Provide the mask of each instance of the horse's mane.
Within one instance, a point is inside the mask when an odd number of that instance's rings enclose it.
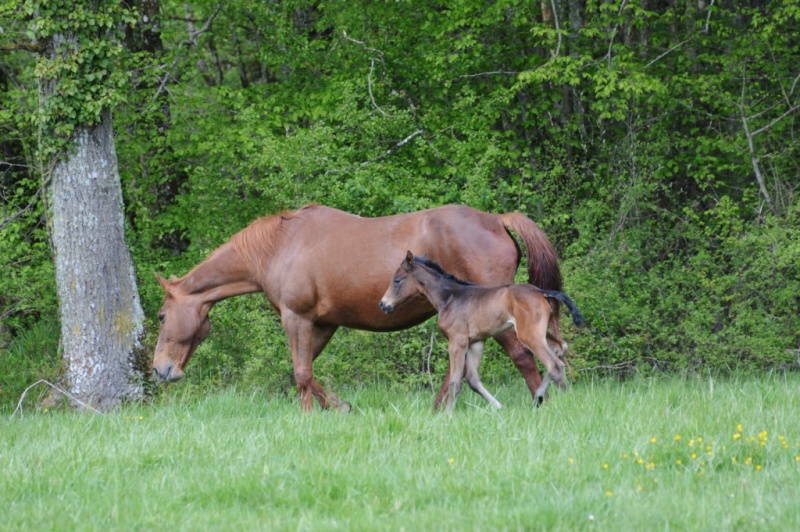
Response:
[[[284,211],[277,214],[262,217],[255,220],[246,227],[232,236],[229,241],[237,253],[244,258],[251,269],[257,269],[261,259],[273,255],[281,242],[285,231],[284,222],[298,217],[307,210],[317,207],[317,204],[310,204],[293,211]]]
[[[436,262],[424,256],[422,257],[414,257],[414,262],[423,266],[435,272],[445,279],[465,286],[473,286],[476,284],[471,282],[460,279],[448,273]]]

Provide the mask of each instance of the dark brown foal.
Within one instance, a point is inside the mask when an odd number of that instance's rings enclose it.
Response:
[[[380,302],[381,309],[389,314],[419,293],[426,297],[439,314],[438,325],[448,340],[450,371],[448,392],[444,400],[446,412],[452,412],[464,376],[471,387],[496,407],[500,404],[482,387],[477,371],[485,339],[514,328],[520,342],[534,353],[547,370],[547,375],[535,393],[539,404],[543,399],[551,380],[563,388],[566,384],[564,364],[560,358],[567,346],[558,336],[547,334],[551,311],[550,298],[566,303],[576,325],[581,325],[583,320],[575,304],[562,292],[542,290],[527,284],[512,284],[493,287],[480,286],[460,280],[448,274],[435,261],[415,256],[410,250],[393,277],[390,285]]]

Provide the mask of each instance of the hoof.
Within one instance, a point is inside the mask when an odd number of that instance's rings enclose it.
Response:
[[[544,400],[544,396],[539,396],[537,395],[534,402],[534,408],[538,408],[543,404]]]

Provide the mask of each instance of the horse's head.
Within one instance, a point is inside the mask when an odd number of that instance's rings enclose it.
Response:
[[[385,313],[389,314],[393,312],[395,308],[413,296],[419,293],[419,286],[410,275],[415,270],[414,256],[412,252],[408,251],[406,257],[394,274],[390,285],[380,301],[380,307]],[[413,280],[409,281],[410,277]]]
[[[160,326],[159,335],[153,362],[153,372],[162,381],[174,382],[183,377],[183,369],[198,346],[210,332],[210,322],[207,315],[211,306],[196,295],[183,293],[175,283],[157,276],[158,280],[165,292],[165,298],[158,315]]]

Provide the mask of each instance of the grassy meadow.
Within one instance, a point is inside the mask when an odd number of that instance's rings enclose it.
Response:
[[[496,412],[466,389],[452,418],[431,412],[432,392],[377,386],[337,391],[354,406],[351,415],[317,411],[303,416],[295,398],[267,397],[230,390],[200,397],[177,384],[148,405],[134,405],[103,415],[56,411],[30,411],[0,420],[0,527],[4,530],[421,530],[434,529],[503,530],[800,529],[800,375],[792,373],[750,378],[678,378],[619,380],[578,380],[567,393],[554,392],[546,407],[535,410],[521,382],[507,387],[488,386],[506,407]]]

